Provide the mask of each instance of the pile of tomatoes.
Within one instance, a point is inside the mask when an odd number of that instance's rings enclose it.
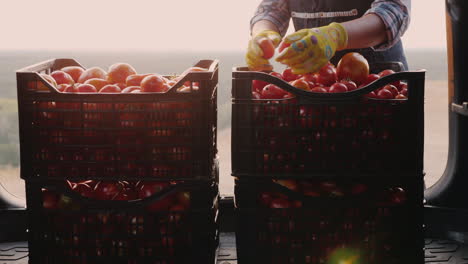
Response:
[[[369,74],[369,66],[366,59],[361,55],[357,53],[347,53],[340,61],[337,67],[330,63],[321,68],[318,72],[301,75],[294,74],[290,68],[286,68],[282,73],[272,72],[269,74],[283,80],[295,87],[313,93],[344,93],[353,91],[361,88],[369,84],[382,77],[396,73],[390,69],[384,70],[377,74]],[[295,96],[275,85],[259,80],[252,80],[252,97],[255,99],[285,99],[292,98]],[[408,91],[407,83],[400,81],[396,81],[369,93],[366,96],[370,98],[383,99],[407,99]]]
[[[139,181],[135,182],[123,181],[104,181],[86,180],[88,181],[76,182],[67,181],[67,187],[80,196],[88,199],[114,201],[124,201],[141,200],[150,197],[177,185],[177,182],[159,181]],[[181,191],[177,192],[173,192],[161,199],[153,202],[147,206],[148,211],[184,211],[190,209],[190,192],[186,191]],[[79,208],[81,203],[66,195],[55,191],[42,188],[43,202],[43,208],[48,209],[75,209]]]
[[[188,72],[200,72],[207,71],[207,68],[195,67],[188,67],[182,74],[166,77],[157,73],[150,73],[138,74],[134,67],[127,63],[114,63],[106,71],[99,67],[91,67],[87,69],[77,66],[68,66],[54,71],[49,74],[41,74],[39,75],[58,91],[64,93],[159,93],[165,93],[178,83]],[[178,92],[190,92],[199,88],[199,82],[193,82],[187,81],[177,88]],[[50,91],[41,81],[30,81],[27,88],[42,91]]]
[[[320,198],[348,199],[363,197],[365,195],[375,195],[374,200],[376,206],[394,206],[403,204],[406,200],[406,193],[402,187],[396,187],[380,188],[377,192],[375,189],[380,187],[375,187],[371,190],[367,184],[361,183],[348,183],[329,181],[307,180],[279,179],[277,180],[271,180],[275,183],[300,194],[305,197]],[[259,204],[267,208],[278,208],[282,209],[289,208],[300,208],[304,206],[301,200],[297,200],[281,192],[269,191],[265,191],[263,192],[259,192],[258,199]]]

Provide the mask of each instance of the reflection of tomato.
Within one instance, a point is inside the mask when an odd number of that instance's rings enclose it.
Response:
[[[351,52],[343,56],[339,62],[337,68],[337,75],[339,80],[351,80],[359,84],[365,82],[368,76],[369,72],[369,65],[366,59],[360,54],[355,52]]]
[[[319,70],[317,77],[317,82],[322,84],[326,86],[330,86],[331,85],[337,81],[337,75],[336,70],[332,64],[327,64]]]

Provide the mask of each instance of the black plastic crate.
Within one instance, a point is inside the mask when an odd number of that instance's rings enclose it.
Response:
[[[232,175],[238,177],[288,177],[307,178],[316,175],[325,175],[345,173],[374,173],[383,171],[396,173],[421,174],[423,169],[424,109],[424,71],[414,72],[399,72],[383,77],[361,89],[339,94],[309,92],[295,88],[286,82],[264,72],[252,72],[245,68],[233,68],[232,111]],[[274,84],[292,94],[295,98],[274,100],[252,98],[252,80],[259,80]],[[387,100],[368,98],[365,94],[396,81],[406,81],[408,88],[408,98]],[[384,69],[398,70],[398,64],[385,64],[373,65],[373,72],[378,72]]]
[[[73,59],[54,59],[21,69],[17,73],[20,142],[21,174],[22,179],[40,178],[45,179],[62,179],[117,178],[130,180],[145,179],[211,180],[216,177],[215,168],[216,148],[218,65],[218,60],[202,60],[193,65],[209,69],[204,72],[190,72],[185,75],[166,93],[116,94],[92,94],[60,93],[44,80],[38,73],[48,73],[66,66],[82,66]],[[191,92],[181,92],[177,90],[186,82],[190,82]],[[193,88],[194,83],[198,83],[198,89]]]
[[[113,201],[92,199],[81,196],[68,188],[66,184],[56,182],[40,183],[36,181],[26,181],[29,225],[29,251],[30,263],[71,263],[135,263],[214,263],[218,244],[218,187],[216,183],[178,183],[145,199],[129,201]],[[181,192],[190,193],[190,209],[178,210],[161,210],[161,203],[169,203]],[[57,207],[42,203],[47,198],[58,194],[60,203]]]
[[[391,180],[385,180],[377,177],[362,179],[349,177],[343,181],[320,178],[312,180],[298,180],[293,182],[302,182],[294,188],[289,179],[279,184],[268,179],[256,180],[236,180],[235,192],[236,208],[236,240],[238,263],[298,263],[319,264],[360,263],[377,264],[424,263],[423,249],[424,245],[422,213],[422,185],[408,179],[417,178],[422,182],[422,175],[402,175]]]

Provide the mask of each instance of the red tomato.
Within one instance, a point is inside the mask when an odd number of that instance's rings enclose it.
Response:
[[[263,58],[268,59],[272,58],[274,54],[275,51],[275,47],[273,43],[270,39],[266,38],[262,38],[258,40],[258,43],[263,52]]]
[[[362,84],[366,85],[371,83],[380,78],[380,76],[376,74],[369,74],[366,79],[364,83]]]
[[[290,82],[298,79],[302,76],[293,73],[291,68],[287,68],[283,71],[282,75],[284,80],[288,82]]]
[[[60,196],[55,193],[51,191],[44,189],[42,189],[43,208],[48,209],[57,209],[58,207]]]
[[[287,93],[283,90],[277,86],[272,84],[266,85],[263,89],[261,94],[262,98],[267,99],[280,99],[284,97]]]
[[[398,89],[393,85],[387,85],[382,89],[386,89],[390,91],[390,93],[391,91],[394,97],[398,95],[399,93]]]
[[[79,84],[76,89],[78,93],[97,93],[97,90],[93,85],[89,84]]]
[[[393,204],[401,204],[405,202],[406,200],[406,194],[404,190],[401,188],[397,187],[395,188],[391,188],[390,193],[390,202]]]
[[[105,182],[101,181],[95,186],[94,193],[96,199],[103,200],[113,200],[120,192],[123,188],[122,184],[118,182]]]
[[[352,91],[357,89],[357,87],[356,83],[355,83],[352,81],[341,81],[341,83],[345,84],[347,88],[348,91]]]
[[[390,69],[387,69],[382,71],[379,74],[380,77],[382,77],[393,74],[396,72]],[[397,87],[398,86],[400,81],[395,81],[391,83],[389,83]]]
[[[283,79],[283,75],[280,73],[276,72],[272,72],[269,74],[280,79]]]
[[[63,90],[64,93],[77,93],[78,91],[77,86],[73,85],[70,85],[66,86]]]
[[[84,183],[79,183],[75,184],[72,190],[84,197],[93,198],[94,196],[94,191],[92,187],[88,184],[83,182]]]
[[[130,93],[136,90],[140,90],[141,89],[140,86],[127,86],[126,88],[121,91],[121,93]]]
[[[271,202],[275,197],[275,194],[271,192],[262,192],[260,195],[259,200],[260,198],[260,203],[265,206],[269,206]]]
[[[351,80],[359,84],[365,82],[367,77],[369,73],[369,65],[366,59],[360,54],[355,52],[351,52],[344,55],[340,60],[337,67],[337,75],[339,80]]]
[[[296,181],[297,180],[292,180],[278,179],[280,180],[275,180],[273,181],[280,185],[281,185],[293,191],[298,191],[299,189],[299,187]]]
[[[310,89],[308,82],[302,78],[301,78],[290,82],[291,85],[299,89],[306,90],[304,91],[309,91]]]
[[[303,77],[307,82],[309,82],[316,83],[317,81],[317,74],[315,73],[306,73],[308,74],[304,74]]]
[[[399,95],[395,96],[395,99],[407,99],[407,97],[406,96],[402,94],[397,94]]]
[[[281,209],[283,209],[292,207],[291,204],[288,200],[280,198],[275,198],[277,199],[272,200],[270,204],[270,208]]]
[[[317,78],[317,82],[322,84],[326,86],[330,86],[331,85],[337,81],[337,75],[336,70],[332,64],[327,64],[327,65],[321,68],[318,73]]]
[[[348,91],[347,86],[345,84],[341,83],[335,83],[330,87],[329,92],[332,93],[343,93]]]
[[[260,94],[257,92],[253,91],[252,94],[252,98],[255,99],[262,99]]]
[[[138,196],[141,199],[143,199],[151,196],[163,190],[169,186],[170,185],[166,182],[145,182],[139,191]]]
[[[366,95],[366,97],[371,98],[378,98],[374,91],[371,92]]]
[[[110,84],[109,85],[105,85],[99,92],[100,93],[120,93],[121,91],[120,87],[116,85]]]
[[[408,96],[408,93],[407,89],[402,89],[400,93],[405,96]]]
[[[311,92],[320,93],[327,93],[327,90],[325,88],[318,86],[313,88],[312,87]]]
[[[253,80],[252,83],[252,91],[259,93],[261,93],[262,90],[268,83],[264,81],[258,80]]]
[[[382,89],[378,91],[377,96],[378,98],[383,99],[393,99],[394,97],[393,93],[390,91],[386,89]]]
[[[396,87],[400,90],[398,91],[401,91],[408,88],[408,87],[407,83],[401,82],[400,80],[400,85]]]

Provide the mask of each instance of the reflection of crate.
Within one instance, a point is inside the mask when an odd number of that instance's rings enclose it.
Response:
[[[349,178],[342,181],[326,179],[307,180],[294,191],[268,180],[237,180],[235,188],[236,212],[236,243],[239,263],[306,263],[313,264],[330,263],[334,264],[343,263],[423,263],[422,196],[422,185],[414,184],[415,177],[422,179],[422,175],[405,176],[387,180],[374,177],[366,178]],[[282,184],[290,186],[287,182]]]
[[[217,229],[218,189],[217,184],[197,183],[180,183],[148,198],[142,200],[128,201],[102,201],[85,198],[71,191],[65,186],[59,185],[55,182],[41,183],[26,180],[29,221],[29,246],[31,263],[47,263],[51,264],[76,263],[82,264],[87,263],[214,263],[218,238]],[[190,197],[190,210],[167,211],[160,209],[161,203],[171,203],[180,192],[188,193]],[[41,188],[47,188],[49,194],[60,196],[60,209],[51,208],[45,209],[42,202],[44,195]]]
[[[342,94],[317,94],[298,89],[275,77],[261,72],[251,72],[244,68],[238,68],[233,71],[232,171],[234,176],[241,177],[259,176],[294,177],[309,177],[313,174],[321,174],[351,172],[360,173],[364,172],[371,173],[384,171],[421,174],[423,158],[424,104],[424,72],[400,72],[384,77],[361,89]],[[275,100],[261,99],[252,99],[251,80],[262,80],[276,85],[285,90],[294,94],[296,98]],[[406,81],[408,85],[408,99],[379,100],[366,98],[364,95],[385,85],[399,80]],[[380,65],[381,68],[392,68],[391,65]]]
[[[125,178],[193,179],[211,179],[215,178],[216,134],[216,108],[218,76],[218,61],[206,60],[199,61],[195,66],[208,68],[207,72],[189,72],[166,93],[120,94],[84,94],[60,93],[47,83],[38,73],[48,73],[66,66],[79,65],[76,61],[69,59],[55,59],[25,68],[17,72],[20,133],[21,164],[22,168],[21,175],[22,179],[39,178],[84,179],[100,177]],[[176,90],[188,81],[198,83],[199,89],[183,93]]]

